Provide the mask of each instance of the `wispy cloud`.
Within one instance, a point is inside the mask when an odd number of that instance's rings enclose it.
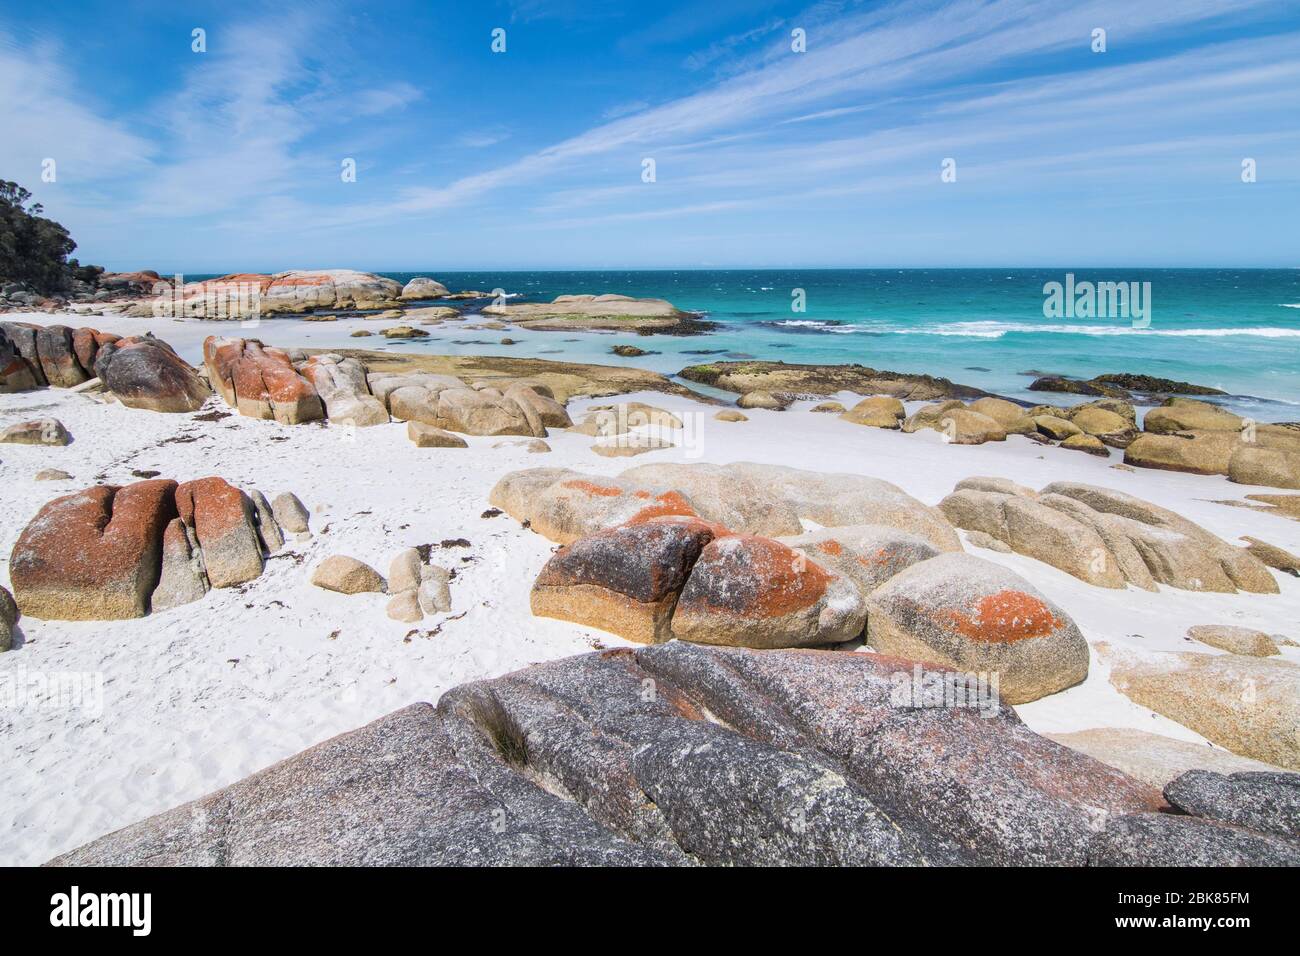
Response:
[[[0,165],[34,178],[44,155],[56,155],[78,184],[63,194],[88,223],[111,226],[195,220],[241,236],[317,235],[406,224],[411,231],[464,219],[538,232],[697,220],[711,236],[725,217],[785,210],[840,212],[846,198],[859,197],[872,206],[906,198],[932,201],[941,158],[956,157],[964,196],[1013,197],[1031,188],[1040,196],[1104,186],[1111,196],[1200,181],[1220,168],[1228,179],[1247,149],[1268,155],[1271,182],[1300,182],[1300,130],[1277,120],[1300,109],[1300,32],[1263,31],[1213,43],[1225,15],[1220,0],[1136,3],[1131,0],[903,0],[869,7],[827,1],[788,17],[760,6],[749,27],[721,30],[682,7],[611,43],[611,49],[693,43],[674,84],[617,86],[620,95],[547,117],[496,112],[486,100],[471,122],[448,123],[438,84],[399,79],[352,49],[334,7],[292,7],[268,19],[238,19],[224,27],[219,45],[187,66],[141,108],[112,110],[79,85],[71,57],[51,43],[0,41]],[[502,16],[511,23],[613,21],[617,7],[546,6],[523,0]],[[1278,16],[1286,0],[1242,0],[1231,8],[1233,25]],[[1090,54],[1089,35],[1097,25],[1110,30],[1113,53]],[[343,156],[357,158],[362,182],[342,188],[338,173]],[[791,25],[807,30],[807,53],[790,50]],[[656,159],[657,182],[641,182],[641,162]],[[415,152],[402,147],[416,129],[428,134]],[[572,131],[547,142],[546,129]],[[734,3],[714,17],[736,16]]]
[[[94,183],[142,169],[156,153],[155,145],[124,122],[102,117],[90,95],[77,89],[75,78],[65,64],[69,55],[55,42],[41,38],[19,43],[12,35],[0,34],[0,169],[7,175],[32,184],[40,179],[42,160],[53,158],[66,179]]]

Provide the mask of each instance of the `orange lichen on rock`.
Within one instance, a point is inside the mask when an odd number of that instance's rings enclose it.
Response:
[[[979,601],[973,614],[962,610],[948,610],[943,612],[953,629],[969,640],[987,643],[1009,643],[1049,635],[1063,625],[1044,602],[1021,591],[1003,590],[986,596]]]
[[[680,493],[673,491],[668,491],[656,497],[653,503],[638,511],[627,523],[644,522],[658,517],[671,516],[680,516],[695,517],[696,513],[694,509],[686,499]],[[638,492],[637,497],[648,496],[648,493]]]
[[[623,489],[613,486],[606,486],[580,479],[576,479],[563,482],[561,487],[577,491],[581,491],[590,495],[605,497],[617,497],[623,494]]]

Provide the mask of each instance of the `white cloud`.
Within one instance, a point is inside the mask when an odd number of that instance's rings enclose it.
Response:
[[[103,118],[94,111],[92,98],[80,89],[64,64],[67,54],[52,43],[40,42],[20,46],[13,38],[0,33],[0,170],[38,193],[38,198],[58,188],[95,183],[143,168],[156,151],[150,142],[123,123]],[[46,157],[55,159],[59,183],[47,187],[40,184],[41,163]]]

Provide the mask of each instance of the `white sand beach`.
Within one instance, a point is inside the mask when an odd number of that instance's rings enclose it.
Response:
[[[104,833],[211,792],[304,748],[416,701],[433,701],[454,684],[625,642],[612,634],[530,614],[529,587],[555,546],[504,514],[484,518],[490,488],[505,473],[519,468],[562,466],[604,476],[647,461],[760,462],[881,477],[934,505],[966,476],[1002,476],[1034,488],[1065,478],[1126,491],[1178,512],[1232,543],[1247,534],[1300,552],[1300,522],[1213,502],[1273,490],[1233,484],[1221,477],[1114,468],[1121,454],[1104,459],[1011,436],[1004,444],[947,445],[934,430],[908,434],[852,425],[799,402],[786,411],[747,410],[748,422],[717,422],[715,406],[650,392],[624,396],[674,411],[686,424],[677,447],[622,460],[599,457],[584,434],[551,429],[549,454],[528,453],[527,440],[468,436],[468,449],[416,448],[399,422],[356,430],[317,423],[289,426],[234,415],[211,421],[134,409],[63,389],[43,389],[0,398],[0,427],[44,415],[62,420],[75,439],[66,447],[4,445],[0,454],[0,583],[8,585],[8,556],[20,531],[47,500],[100,482],[129,484],[145,471],[184,481],[214,474],[271,496],[291,490],[311,509],[312,538],[289,543],[255,582],[209,593],[198,602],[136,620],[104,622],[21,621],[22,645],[0,656],[0,674],[21,681],[28,673],[102,675],[102,708],[0,710],[8,809],[0,817],[0,863],[36,864]],[[1235,624],[1300,638],[1300,580],[1276,572],[1280,595],[1096,588],[1037,560],[966,546],[977,556],[1012,568],[1071,614],[1088,640],[1152,652],[1219,651],[1187,642],[1186,629],[1195,624]],[[433,560],[453,570],[452,611],[410,626],[387,618],[383,594],[343,596],[310,585],[311,568],[328,555],[349,554],[383,571],[399,549],[433,543]],[[1044,733],[1126,726],[1211,746],[1187,728],[1138,706],[1112,688],[1095,652],[1086,683],[1017,708],[1031,728]],[[154,330],[197,364],[200,340],[213,332],[238,334],[232,324],[109,318],[92,320],[120,334]],[[352,321],[322,325],[278,320],[244,332],[280,346],[342,344]],[[10,318],[81,325],[78,318],[43,314]],[[35,481],[44,468],[63,468],[70,480]],[[574,399],[568,409],[576,420],[587,406],[612,400]],[[1300,647],[1282,647],[1283,658],[1300,663]]]

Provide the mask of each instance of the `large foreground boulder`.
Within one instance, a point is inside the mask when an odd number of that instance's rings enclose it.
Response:
[[[888,482],[860,475],[819,473],[781,466],[740,462],[724,466],[708,464],[654,464],[630,468],[616,478],[589,476],[563,469],[545,468],[509,473],[491,491],[489,502],[552,540],[566,544],[588,533],[622,524],[635,515],[665,514],[692,515],[739,533],[776,537],[801,535],[804,519],[826,527],[872,524],[914,534],[939,551],[961,551],[956,532],[940,511],[919,501]]]
[[[817,472],[778,465],[739,462],[723,466],[703,464],[658,464],[635,467],[622,473],[621,477],[646,484],[660,491],[674,489],[684,493],[701,516],[740,532],[772,536],[797,535],[803,531],[803,519],[825,527],[868,524],[883,525],[920,536],[940,551],[961,551],[961,545],[951,524],[936,507],[928,506],[887,481],[862,475]]]
[[[986,717],[970,709],[900,706],[899,691],[910,678],[911,664],[863,654],[715,649],[674,642],[636,650],[585,655],[454,688],[434,708],[420,703],[305,751],[222,791],[118,831],[52,861],[60,865],[515,864],[622,865],[1083,864],[1096,832],[1115,819],[1160,808],[1159,791],[1033,733],[1005,706]],[[1240,829],[1236,852],[1257,838]]]
[[[863,596],[871,593],[875,588],[912,565],[936,556],[940,553],[931,543],[917,535],[885,525],[863,524],[823,529],[778,539],[790,548],[811,558],[819,564],[838,573],[855,584]]]
[[[966,671],[996,675],[1002,699],[1013,704],[1025,703],[1083,682],[1088,672],[1088,645],[1072,619],[1019,576],[1001,566],[966,554],[943,554],[909,567],[873,592],[868,601],[868,642],[882,653]]]
[[[1099,643],[1097,650],[1110,664],[1110,682],[1116,689],[1137,703],[1179,723],[1232,752],[1290,770],[1300,770],[1300,666],[1279,659],[1193,653],[1144,655]]]
[[[567,469],[539,468],[509,473],[500,479],[489,495],[489,502],[552,541],[567,545],[586,535],[638,519],[667,515],[699,517],[686,497],[675,491],[654,493],[632,481],[620,478],[589,477]]]
[[[747,475],[736,465],[690,464],[663,463],[639,466],[624,471],[620,477],[657,493],[681,493],[700,516],[737,532],[758,535],[790,535],[802,531],[798,513],[779,487],[763,481],[761,476]]]
[[[129,407],[168,413],[192,412],[198,410],[211,395],[212,391],[190,366],[178,357],[169,345],[151,335],[123,338],[98,349],[94,365],[95,374],[109,391],[123,404]]]
[[[1300,846],[1275,836],[1195,817],[1145,812],[1111,819],[1093,842],[1088,855],[1089,864],[1100,866],[1223,867],[1230,866],[1300,866]]]
[[[1172,781],[1164,789],[1164,794],[1171,804],[1186,813],[1281,836],[1293,841],[1300,841],[1300,774],[1265,771],[1238,772],[1226,775],[1204,770],[1191,770]]]

